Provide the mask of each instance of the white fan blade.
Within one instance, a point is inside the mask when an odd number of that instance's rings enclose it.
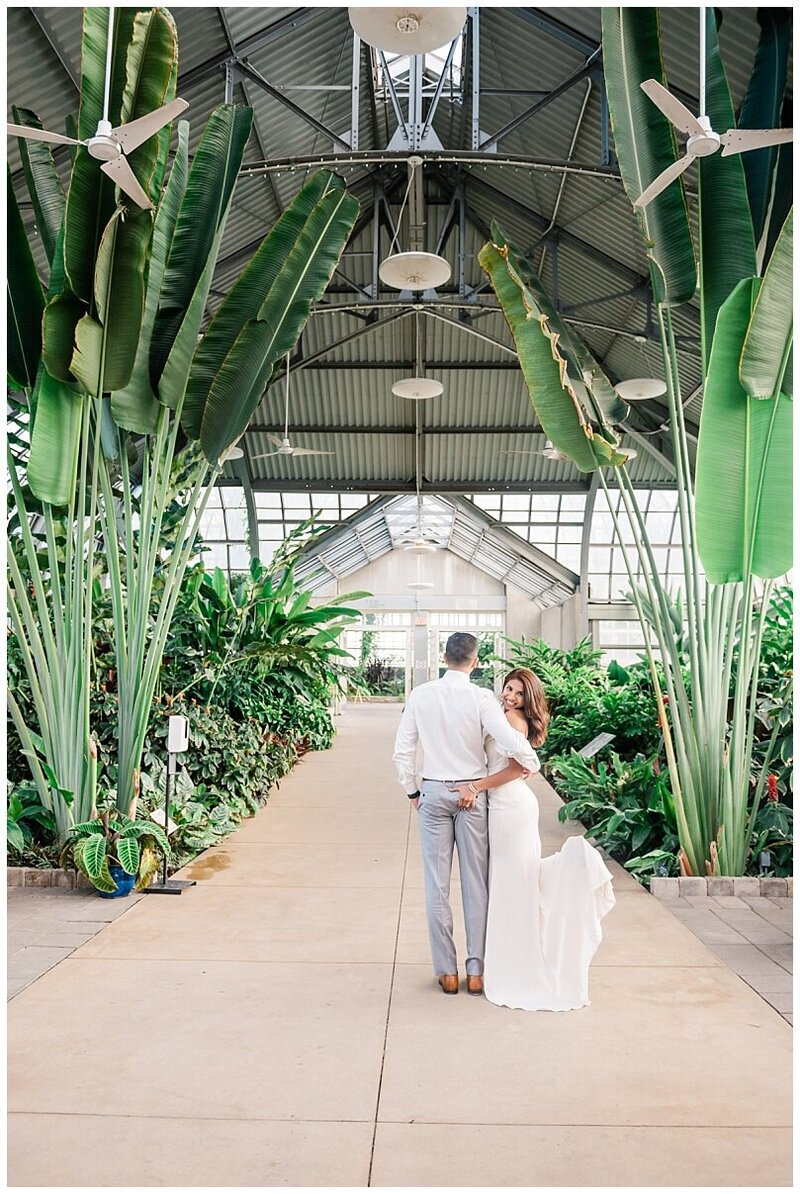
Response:
[[[650,99],[676,128],[687,134],[703,134],[705,130],[696,117],[678,100],[665,88],[655,80],[651,79],[640,83],[641,88]]]
[[[266,438],[272,443],[279,447],[283,446],[283,439],[271,433],[267,433]]]
[[[335,455],[335,452],[326,450],[317,450],[302,448],[292,448],[292,455],[297,456],[312,456]]]
[[[732,129],[721,135],[720,139],[723,145],[722,156],[728,156],[762,148],[791,142],[793,138],[793,129],[745,130]]]
[[[687,154],[663,171],[645,190],[634,203],[633,207],[644,207],[655,198],[683,173],[694,160],[694,155]]]
[[[186,109],[189,105],[187,101],[178,98],[147,114],[135,120],[112,129],[111,135],[122,147],[124,152],[130,152],[142,144]]]
[[[136,178],[125,156],[121,155],[115,159],[102,164],[100,168],[107,175],[112,178],[116,185],[140,207],[146,210],[152,210],[153,205]]]
[[[264,454],[255,455],[250,457],[251,460],[259,460],[284,454],[277,451]]]
[[[540,450],[529,449],[524,450],[500,450],[497,454],[506,455],[513,455],[518,454],[523,455],[540,454]]]
[[[82,145],[84,142],[67,137],[63,135],[25,126],[20,126],[13,124],[7,124],[7,134],[29,139],[57,144],[72,145]]]

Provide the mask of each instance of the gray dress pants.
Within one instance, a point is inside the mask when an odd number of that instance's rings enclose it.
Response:
[[[457,956],[453,936],[453,916],[449,900],[454,843],[457,848],[466,933],[466,974],[481,975],[483,971],[488,898],[488,835],[487,792],[481,792],[474,810],[457,809],[459,795],[448,790],[457,783],[466,781],[447,781],[423,780],[418,807],[418,815],[424,872],[427,921],[434,971],[436,975],[457,973]]]

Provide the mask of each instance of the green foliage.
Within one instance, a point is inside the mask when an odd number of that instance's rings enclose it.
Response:
[[[630,869],[644,882],[663,865],[663,854],[672,855],[672,865],[666,869],[677,873],[678,839],[674,808],[667,781],[656,761],[639,754],[628,762],[612,751],[607,761],[591,762],[573,752],[569,755],[551,759],[551,766],[567,803],[558,811],[561,822],[573,817],[585,824],[596,842],[613,857],[627,866],[629,860],[638,864]],[[649,856],[650,864],[644,865],[645,856]]]
[[[8,796],[7,819],[7,841],[9,850],[22,853],[33,844],[36,839],[52,840],[56,831],[55,823],[52,813],[42,805],[35,783],[24,782],[15,786],[11,784]]]
[[[764,770],[774,775],[780,800],[791,803],[793,790],[793,594],[791,586],[779,586],[773,591],[764,623],[758,685],[758,698],[753,755],[752,783],[756,782]]]
[[[659,31],[659,14],[656,8],[632,6],[616,7],[606,6],[601,9],[604,69],[609,110],[615,148],[624,187],[633,204],[657,176],[677,158],[675,133],[672,126],[641,89],[641,83],[649,78],[666,85]],[[647,206],[635,210],[648,259],[656,301],[673,305],[689,301],[693,297],[696,286],[696,267],[682,178],[669,186]]]
[[[552,757],[573,749],[580,749],[601,732],[615,734],[614,742],[599,753],[614,750],[626,758],[640,752],[650,755],[657,751],[660,739],[656,707],[651,684],[645,665],[637,664],[624,670],[625,682],[619,683],[620,669],[616,669],[613,675],[599,664],[600,652],[593,649],[588,638],[568,652],[553,648],[540,639],[528,642],[506,639],[504,662],[510,667],[528,667],[540,677],[546,693],[551,716],[547,740],[538,752],[546,765]]]
[[[133,819],[115,809],[105,811],[90,821],[73,826],[61,853],[60,862],[63,867],[71,861],[98,890],[111,894],[117,889],[108,866],[116,864],[128,874],[136,876],[135,890],[142,890],[150,884],[154,871],[153,860],[164,854],[169,858],[171,850],[163,830],[151,820]]]

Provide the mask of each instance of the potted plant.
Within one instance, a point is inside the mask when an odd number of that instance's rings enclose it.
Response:
[[[117,810],[107,810],[91,820],[74,826],[61,853],[60,864],[63,868],[70,858],[76,867],[106,899],[128,895],[133,889],[140,891],[149,885],[159,865],[158,850],[170,857],[170,847],[164,831],[151,820],[136,820]]]

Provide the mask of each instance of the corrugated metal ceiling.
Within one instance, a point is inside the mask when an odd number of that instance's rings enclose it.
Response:
[[[510,487],[583,486],[587,479],[572,466],[534,455],[502,454],[543,444],[520,374],[507,350],[470,334],[468,327],[507,347],[512,343],[490,288],[480,289],[464,320],[455,308],[439,309],[451,322],[419,315],[424,371],[445,385],[442,397],[418,407],[391,394],[391,382],[415,372],[415,317],[411,314],[340,345],[340,339],[393,314],[392,306],[370,312],[369,299],[388,304],[398,296],[382,286],[372,296],[373,228],[369,221],[375,181],[387,188],[392,219],[396,220],[406,180],[405,166],[395,164],[344,166],[340,172],[361,200],[365,226],[352,240],[328,292],[311,318],[298,348],[298,363],[321,354],[292,377],[290,421],[298,445],[333,450],[336,456],[254,459],[273,447],[264,434],[283,425],[283,385],[276,385],[260,405],[244,443],[254,482],[264,487],[413,485],[419,437],[425,486]],[[651,332],[645,340],[647,309],[643,293],[630,293],[646,276],[646,262],[631,210],[618,180],[582,174],[560,174],[491,164],[426,166],[426,248],[433,250],[444,230],[454,186],[464,182],[467,211],[463,284],[467,292],[483,283],[476,256],[493,218],[525,251],[532,250],[554,217],[559,247],[548,246],[541,273],[546,283],[613,378],[661,372],[660,353]],[[224,61],[233,48],[251,68],[339,135],[348,136],[351,108],[352,37],[345,8],[206,7],[172,6],[179,32],[181,93],[189,100],[193,148],[213,107],[224,99]],[[518,92],[549,92],[581,67],[600,39],[600,8],[521,9],[480,8],[482,90],[480,129],[491,134],[528,109],[535,97]],[[66,114],[76,111],[82,11],[75,7],[12,8],[8,9],[8,99],[36,111],[47,128],[61,129]],[[310,172],[300,169],[240,179],[214,282],[213,301],[218,304],[269,227]],[[246,152],[246,163],[331,152],[329,139],[251,81],[237,81],[234,96],[255,106],[254,133]],[[583,79],[501,141],[500,151],[536,159],[564,159],[574,136],[588,87]],[[697,93],[697,9],[661,10],[666,65],[672,84],[691,96]],[[727,6],[720,37],[735,103],[744,95],[758,34],[755,9]],[[362,55],[360,150],[383,149],[395,126],[390,104],[380,95],[372,112],[369,57]],[[699,383],[699,311],[691,305],[675,313],[682,387],[686,400]],[[446,147],[469,149],[469,111],[446,91],[433,124]],[[601,156],[600,93],[594,83],[576,140],[575,161],[597,167]],[[670,484],[671,472],[638,446],[631,474],[642,482]],[[458,210],[442,250],[454,269],[454,280],[439,293],[439,300],[458,303]],[[630,426],[652,433],[665,418],[664,405],[649,402],[631,411]],[[391,234],[382,216],[378,242],[379,258],[388,252]],[[689,423],[697,425],[700,396],[685,407]],[[20,169],[17,144],[8,143],[11,171]],[[651,441],[661,453],[669,450],[656,434]]]

